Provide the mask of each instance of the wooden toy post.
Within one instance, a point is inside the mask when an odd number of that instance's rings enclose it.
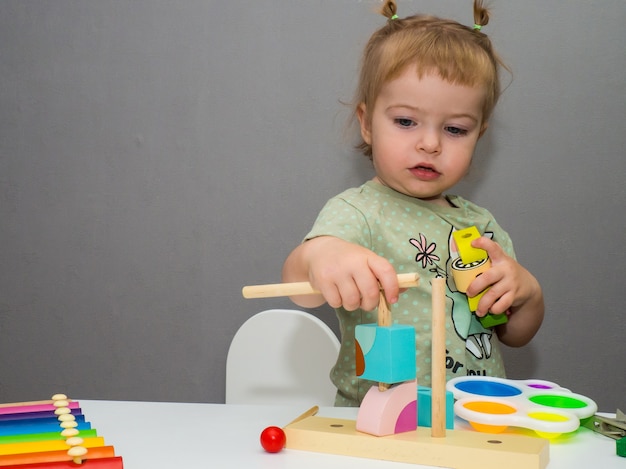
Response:
[[[432,416],[431,433],[432,437],[440,438],[446,436],[446,399],[445,395],[446,375],[445,358],[446,360],[445,343],[445,278],[441,277],[432,279],[432,341],[431,363],[432,369],[431,373],[432,379]]]

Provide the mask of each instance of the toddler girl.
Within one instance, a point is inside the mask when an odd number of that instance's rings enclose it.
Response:
[[[322,294],[291,298],[302,307],[316,307],[326,302],[336,310],[340,323],[342,347],[330,377],[338,389],[336,406],[357,406],[373,383],[356,377],[354,331],[357,324],[376,322],[380,288],[391,305],[394,323],[414,325],[416,332],[417,381],[419,385],[430,386],[431,277],[447,278],[447,377],[476,374],[503,377],[505,373],[499,343],[520,347],[530,341],[541,325],[544,309],[542,291],[535,277],[516,261],[510,238],[487,210],[447,191],[464,177],[470,166],[477,141],[487,129],[490,116],[500,94],[499,71],[503,65],[483,29],[490,17],[481,0],[474,0],[474,25],[466,26],[451,20],[422,15],[399,18],[394,1],[386,1],[381,12],[388,18],[387,24],[374,33],[365,47],[355,102],[355,113],[363,140],[359,147],[372,161],[376,176],[359,187],[347,190],[328,201],[304,242],[291,252],[283,266],[283,282],[309,281]],[[471,245],[488,252],[492,267],[474,280],[464,293],[459,291],[451,277],[450,265],[459,255],[452,232],[475,225],[482,236]],[[399,291],[397,273],[419,272],[420,287]],[[488,330],[478,319],[488,313],[509,315],[508,322]],[[475,314],[469,310],[467,296],[475,296],[489,287],[479,302]]]

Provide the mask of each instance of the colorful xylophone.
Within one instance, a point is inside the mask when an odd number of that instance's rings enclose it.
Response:
[[[84,468],[85,469],[123,469],[123,459],[115,454],[113,446],[106,446],[104,440],[85,418],[78,402],[69,400],[62,394],[57,394],[47,401],[0,404],[0,467],[5,468],[28,469]]]

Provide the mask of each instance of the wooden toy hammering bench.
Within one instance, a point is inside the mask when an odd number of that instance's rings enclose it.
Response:
[[[445,278],[432,278],[432,287],[432,428],[417,427],[417,384],[415,378],[415,331],[413,327],[393,325],[388,305],[381,288],[377,324],[357,326],[355,333],[357,345],[357,376],[376,381],[380,384],[371,388],[363,401],[356,421],[316,416],[317,407],[310,409],[284,428],[287,437],[286,448],[291,449],[460,469],[544,469],[549,461],[549,444],[547,440],[519,435],[482,433],[469,431],[446,430],[445,313]],[[319,293],[307,282],[243,287],[243,295],[247,298],[261,298]],[[402,274],[397,277],[401,288],[416,287],[419,281],[418,274]]]

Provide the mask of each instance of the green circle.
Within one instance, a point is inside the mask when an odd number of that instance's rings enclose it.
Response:
[[[545,406],[556,408],[576,409],[585,407],[588,405],[586,403],[576,398],[558,395],[544,394],[546,395],[538,395],[530,397],[529,400],[534,403]]]

